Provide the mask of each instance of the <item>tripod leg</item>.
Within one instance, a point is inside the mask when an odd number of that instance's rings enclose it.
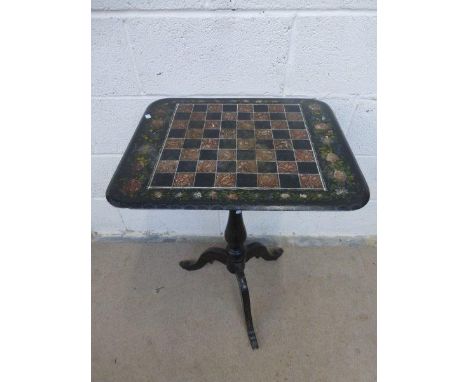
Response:
[[[246,262],[253,257],[260,258],[260,257],[267,261],[271,261],[276,260],[281,256],[283,252],[283,248],[274,248],[271,252],[262,244],[258,242],[247,244],[246,249]]]
[[[179,264],[183,269],[191,271],[193,270],[197,270],[201,268],[208,263],[213,263],[215,260],[225,264],[227,263],[228,252],[223,248],[211,247],[206,250],[200,255],[199,259],[195,261],[193,260],[185,260],[180,262]]]
[[[248,336],[252,349],[258,349],[258,344],[256,336],[254,329],[253,324],[251,313],[249,292],[244,272],[240,270],[236,272],[237,280],[240,288],[243,305],[246,324],[247,328],[247,332]]]

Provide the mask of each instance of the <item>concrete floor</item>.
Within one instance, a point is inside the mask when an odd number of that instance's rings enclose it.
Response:
[[[178,267],[179,260],[193,258],[207,247],[208,243],[153,243],[140,241],[106,240],[95,240],[92,245],[92,373],[94,382],[137,382],[141,381],[184,382],[209,381],[223,382],[274,381],[376,381],[376,245],[360,245],[305,247],[283,246],[285,254],[275,263],[253,258],[248,263],[245,271],[250,289],[254,323],[260,348],[252,352],[246,335],[241,301],[236,280],[222,264],[214,263],[191,273]]]

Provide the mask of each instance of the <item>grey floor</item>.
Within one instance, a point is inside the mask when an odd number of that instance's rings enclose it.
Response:
[[[360,245],[305,247],[284,246],[285,254],[276,263],[254,258],[247,263],[246,274],[251,295],[254,322],[260,348],[252,352],[246,335],[240,297],[235,277],[228,273],[222,264],[216,263],[194,272],[183,271],[177,264],[180,260],[194,257],[208,247],[207,243],[153,243],[137,241],[94,240],[92,246],[92,373],[94,382],[173,381],[187,382],[206,381],[257,381],[376,381],[376,245]]]

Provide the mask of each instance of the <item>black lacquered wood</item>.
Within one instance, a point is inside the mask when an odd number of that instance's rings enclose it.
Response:
[[[207,264],[218,261],[226,265],[229,272],[235,275],[238,283],[241,295],[246,325],[247,333],[252,349],[258,348],[258,343],[253,324],[250,301],[250,296],[246,278],[244,272],[246,261],[253,257],[264,259],[268,261],[277,260],[284,251],[280,248],[275,248],[270,252],[263,244],[256,242],[245,245],[247,234],[243,220],[242,212],[239,210],[230,210],[227,225],[225,231],[226,248],[222,248],[212,247],[203,252],[196,261],[186,260],[179,263],[183,269],[191,271],[200,269]]]
[[[281,248],[275,248],[270,252],[267,247],[262,244],[258,242],[247,244],[246,249],[246,262],[253,257],[257,258],[261,258],[267,261],[273,261],[278,259],[282,255],[283,251]]]
[[[246,279],[243,270],[239,270],[235,273],[241,293],[246,324],[247,329],[247,333],[252,349],[258,349],[258,343],[255,332],[251,312],[250,301],[250,297]]]
[[[213,263],[215,260],[225,264],[227,263],[227,258],[228,254],[227,250],[220,248],[212,247],[204,251],[196,261],[192,261],[188,260],[179,262],[181,267],[186,270],[197,270],[201,268],[208,263]]]

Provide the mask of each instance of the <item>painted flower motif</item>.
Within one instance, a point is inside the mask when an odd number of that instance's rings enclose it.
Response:
[[[231,193],[227,195],[227,198],[230,200],[238,200],[238,198],[239,198],[237,194],[233,193]]]
[[[313,103],[309,106],[310,110],[315,111],[320,111],[321,109],[320,105],[315,103]]]
[[[151,122],[151,126],[154,128],[159,129],[163,127],[164,123],[162,119],[157,119],[156,121],[154,118]]]
[[[156,192],[153,194],[155,198],[159,198],[158,199],[162,197],[162,193],[158,191],[159,192]]]
[[[347,190],[343,188],[338,188],[340,189],[336,189],[335,192],[338,195],[345,195],[349,192]]]
[[[315,124],[315,129],[319,131],[325,131],[329,129],[329,125],[328,124],[323,122],[320,122]]]
[[[193,195],[194,198],[196,199],[200,199],[202,196],[201,192],[195,192]]]
[[[339,160],[339,157],[335,154],[331,152],[327,154],[326,159],[329,162],[333,163]]]
[[[212,200],[216,200],[217,198],[217,192],[213,191],[209,193],[209,195]]]
[[[137,171],[141,171],[145,166],[144,162],[142,161],[138,161],[136,162],[135,162],[134,166],[134,170]]]
[[[279,196],[283,199],[288,199],[290,196],[291,195],[287,193],[283,193]]]
[[[326,135],[328,136],[325,136],[322,140],[324,144],[329,145],[333,142],[333,140],[330,136]]]
[[[342,171],[338,170],[335,170],[333,175],[335,179],[339,182],[343,183],[345,182],[347,178],[346,174]]]
[[[183,192],[179,192],[175,194],[175,198],[181,198],[183,194],[181,193]]]
[[[137,152],[141,154],[145,154],[150,152],[152,148],[152,146],[148,144],[142,144],[137,150]]]
[[[124,192],[127,193],[131,193],[129,194],[135,193],[140,190],[141,186],[142,185],[140,181],[136,179],[133,179],[128,182],[127,182],[123,188]]]
[[[307,198],[307,195],[305,194],[300,194],[299,197],[303,199]]]

